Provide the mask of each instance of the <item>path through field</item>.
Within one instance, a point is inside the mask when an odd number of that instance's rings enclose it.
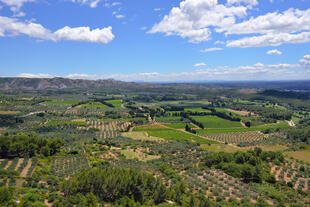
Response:
[[[22,177],[27,177],[27,173],[32,164],[32,159],[29,159],[27,164],[23,170],[22,171],[20,175]]]

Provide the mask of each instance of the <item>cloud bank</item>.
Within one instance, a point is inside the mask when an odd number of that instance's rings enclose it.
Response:
[[[52,32],[44,27],[40,24],[31,22],[22,22],[15,18],[12,18],[0,16],[0,37],[11,36],[26,35],[30,37],[39,39],[44,40],[50,40],[54,41],[67,40],[85,42],[90,42],[102,44],[106,44],[110,42],[115,38],[112,32],[112,27],[108,27],[100,29],[99,28],[91,30],[89,27],[80,27],[72,28],[67,26],[56,31]]]
[[[294,44],[310,42],[310,9],[303,10],[291,8],[282,12],[278,11],[261,15],[256,17],[251,17],[247,19],[249,10],[253,10],[258,3],[258,0],[227,0],[225,4],[221,4],[216,0],[185,0],[180,2],[179,6],[172,8],[169,14],[165,15],[163,19],[158,23],[154,25],[147,33],[163,33],[167,36],[175,35],[188,39],[189,42],[196,43],[208,41],[212,39],[212,32],[223,33],[228,37],[230,35],[248,35],[240,39],[230,40],[226,42],[226,47],[237,47],[244,48],[251,47],[278,46],[284,44]]]
[[[156,72],[146,73],[122,74],[69,74],[61,77],[76,79],[89,79],[93,80],[102,79],[112,79],[124,81],[133,81],[156,82],[199,81],[222,80],[302,80],[310,78],[310,55],[305,55],[297,64],[283,64],[265,65],[262,63],[257,63],[253,65],[233,67],[223,66],[212,68],[205,68],[189,72],[171,73],[160,73]],[[47,78],[56,77],[55,75],[47,74],[39,74],[24,73],[17,75],[20,77],[38,77],[40,78],[45,77]],[[205,63],[198,63],[193,66],[204,68]]]

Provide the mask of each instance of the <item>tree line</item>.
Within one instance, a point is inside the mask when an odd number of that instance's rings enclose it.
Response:
[[[10,134],[6,133],[0,137],[0,157],[31,157],[37,154],[43,155],[44,156],[48,156],[53,155],[60,151],[60,149],[63,145],[63,142],[59,138],[51,139],[37,137],[35,133],[26,133]]]
[[[208,167],[213,167],[222,170],[233,177],[242,178],[244,182],[254,182],[261,183],[262,181],[266,181],[272,183],[276,182],[274,176],[270,174],[269,162],[274,162],[279,163],[284,162],[284,155],[280,152],[264,151],[260,148],[255,148],[254,150],[250,150],[246,152],[239,151],[234,153],[223,152],[213,153],[209,153],[205,156],[204,161],[204,165]]]

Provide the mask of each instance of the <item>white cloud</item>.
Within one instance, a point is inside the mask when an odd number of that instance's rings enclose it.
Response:
[[[248,20],[240,23],[222,27],[220,28],[216,28],[216,32],[225,32],[226,35],[237,34],[255,34],[255,36],[247,37],[238,40],[228,41],[227,44],[228,47],[251,47],[274,46],[278,46],[282,44],[289,43],[293,44],[310,42],[310,9],[305,10],[293,9],[289,9],[281,13],[277,12],[269,13],[254,18],[252,17]]]
[[[288,9],[282,13],[274,12],[259,16],[255,18],[252,17],[248,20],[237,24],[229,25],[226,27],[224,26],[221,28],[216,29],[216,31],[221,32],[225,32],[226,35],[233,34],[259,34],[294,33],[306,30],[310,30],[310,9],[305,10],[293,9]]]
[[[125,16],[121,14],[115,15],[115,17],[119,19],[125,18]]]
[[[223,41],[215,41],[214,45],[215,44],[225,44],[225,42]]]
[[[4,4],[9,7],[10,7],[10,9],[14,14],[14,16],[19,17],[25,16],[25,13],[20,11],[21,7],[26,3],[30,2],[34,2],[38,0],[0,0],[0,2]],[[1,5],[1,7],[0,10],[2,7]]]
[[[227,4],[229,5],[238,4],[244,4],[248,6],[249,8],[253,8],[251,7],[254,6],[258,5],[258,1],[256,0],[227,0]]]
[[[18,77],[33,78],[51,78],[55,77],[55,76],[48,74],[38,74],[26,73],[22,73],[18,75]]]
[[[141,30],[147,30],[147,28],[148,27],[144,26],[139,29]]]
[[[285,43],[291,43],[293,44],[310,42],[310,32],[303,32],[301,33],[296,34],[282,33],[275,33],[258,36],[247,37],[237,40],[227,41],[226,46],[229,47],[239,47],[243,48],[252,47],[275,46],[277,46],[281,45]]]
[[[74,3],[78,3],[82,5],[88,5],[92,8],[96,8],[101,0],[69,0]]]
[[[21,8],[25,3],[30,2],[34,2],[37,0],[0,0],[0,2],[1,2],[7,5],[8,6],[12,7]]]
[[[310,55],[306,55],[303,57],[304,58],[299,61],[300,65],[304,66],[305,67],[309,67],[310,69]]]
[[[218,4],[217,0],[185,0],[180,2],[180,6],[172,8],[169,14],[164,17],[159,23],[154,25],[148,33],[164,33],[168,36],[172,35],[176,35],[184,38],[188,38],[190,42],[196,43],[210,40],[211,33],[210,26],[217,27],[226,27],[235,23],[235,17],[242,17],[246,16],[247,7],[241,6],[233,6],[227,7],[221,4]]]
[[[108,8],[109,8],[117,6],[120,6],[121,4],[121,2],[115,2],[109,3],[107,2],[103,5]]]
[[[163,10],[162,8],[154,8],[154,11],[158,11],[156,12]]]
[[[209,48],[201,50],[199,51],[202,52],[207,52],[218,51],[223,50],[223,48],[219,48],[215,47],[213,48]]]
[[[96,8],[98,4],[100,1],[101,0],[96,0],[92,2],[91,1],[90,6],[92,8]]]
[[[206,64],[204,63],[197,63],[193,66],[196,67],[206,66]]]
[[[0,15],[0,36],[3,37],[7,35],[12,36],[16,36],[20,34],[22,34],[26,35],[30,37],[42,39],[52,39],[52,35],[50,31],[39,24],[31,22],[20,22],[16,19],[15,18],[1,17]]]
[[[272,50],[267,51],[267,53],[265,54],[272,55],[282,55],[282,52],[276,49]]]
[[[108,43],[114,39],[114,36],[112,32],[112,27],[106,27],[108,28],[90,30],[90,28],[88,27],[83,27],[71,28],[67,26],[63,28],[59,30],[58,30],[54,33],[54,37],[58,40],[71,40],[76,41],[91,42],[103,44],[107,44]]]
[[[54,32],[54,33],[39,24],[31,22],[21,22],[15,18],[1,17],[0,15],[0,37],[11,36],[16,36],[22,34],[27,35],[27,36],[44,40],[51,40],[55,41],[62,40],[67,40],[78,41],[91,42],[103,44],[107,44],[115,38],[112,32],[112,27],[108,27],[101,29],[98,28],[91,31],[89,27],[81,27],[71,28],[67,26]]]
[[[217,33],[225,33],[226,36],[231,35],[252,35],[243,37],[240,39],[226,41],[227,47],[251,47],[276,46],[287,43],[293,44],[310,42],[310,8],[305,10],[295,9],[291,8],[282,12],[277,11],[265,14],[255,17],[251,17],[246,20],[242,21],[247,15],[247,10],[258,4],[258,0],[227,0],[227,5],[219,4],[217,0],[183,0],[178,7],[172,8],[169,14],[165,16],[160,22],[154,25],[147,33],[163,33],[167,36],[176,35],[190,40],[188,42],[197,43],[210,40],[213,29]]]

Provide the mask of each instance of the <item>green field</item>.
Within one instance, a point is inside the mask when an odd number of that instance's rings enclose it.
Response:
[[[111,108],[99,102],[91,102],[89,103],[88,103],[77,106],[77,108],[83,108],[96,109],[109,108]]]
[[[197,107],[199,108],[185,108],[184,111],[199,112],[212,112],[210,110],[201,108],[202,107]]]
[[[50,125],[71,125],[82,126],[86,126],[87,124],[86,122],[82,121],[49,121],[45,124]]]
[[[108,100],[104,102],[111,104],[115,107],[117,108],[121,108],[122,106],[122,100]]]
[[[196,130],[198,134],[213,133],[218,133],[235,132],[240,132],[257,131],[261,131],[272,127],[279,128],[283,128],[288,127],[288,124],[285,122],[279,122],[281,123],[273,124],[267,124],[253,127],[247,128],[228,128],[210,129],[202,129]]]
[[[205,128],[229,128],[238,127],[242,128],[242,126],[240,123],[240,122],[231,121],[217,117],[218,116],[208,115],[206,116],[194,116],[190,117],[197,121],[201,123],[202,123]]]
[[[41,103],[44,105],[71,105],[79,103],[79,101],[71,100],[64,100],[62,101],[49,101]]]
[[[185,129],[186,124],[191,128],[195,128],[195,126],[193,124],[189,123],[188,124],[186,123],[166,123],[162,125],[176,129]]]
[[[171,116],[169,117],[156,117],[155,119],[158,121],[164,121],[175,120],[179,120],[182,118],[178,116]]]

